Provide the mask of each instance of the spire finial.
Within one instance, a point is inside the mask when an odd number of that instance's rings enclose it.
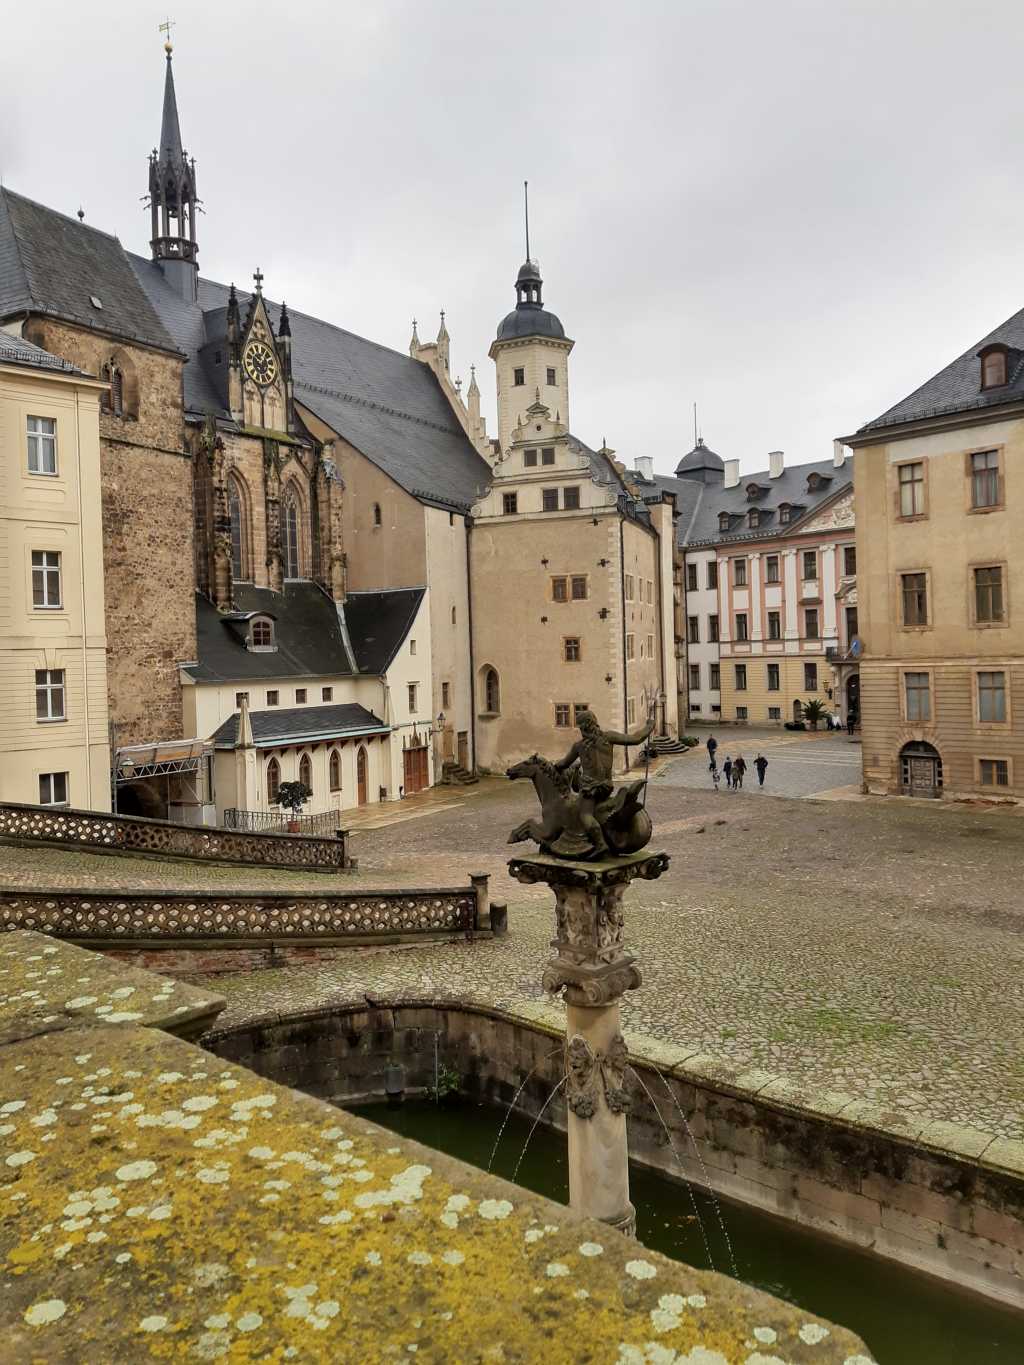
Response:
[[[77,212],[77,216],[80,222],[84,221],[85,215],[84,208],[80,206]]]
[[[282,300],[279,319],[278,332],[278,337],[291,337],[290,319],[287,310],[286,303]]]
[[[175,23],[168,18],[162,24],[158,25],[159,30],[165,34],[165,38],[164,49],[167,55],[168,59],[170,59],[173,48],[170,36],[170,32]]]
[[[528,202],[528,181],[524,179],[524,216],[525,228],[526,250],[526,260],[530,261],[529,221]]]
[[[262,284],[264,276],[259,267],[258,266],[253,276],[256,286],[256,291],[257,295],[262,296]]]

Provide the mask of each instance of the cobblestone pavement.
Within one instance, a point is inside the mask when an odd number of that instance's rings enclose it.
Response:
[[[624,1028],[746,1066],[762,1067],[799,1085],[838,1090],[921,1118],[970,1123],[1000,1135],[1024,1140],[1024,821],[1009,812],[894,800],[854,803],[765,798],[755,790],[728,794],[651,783],[650,808],[655,820],[654,846],[672,854],[672,865],[661,881],[633,883],[627,899],[627,937],[643,968],[644,986],[623,1002]],[[491,873],[492,897],[509,900],[509,938],[342,953],[332,962],[216,979],[216,989],[230,1000],[224,1023],[360,996],[449,992],[515,1008],[537,1008],[543,999],[539,984],[552,930],[550,891],[508,879],[506,832],[535,805],[532,788],[494,778],[455,806],[353,837],[362,871],[345,886],[451,884],[478,870]],[[1,848],[0,883],[94,885],[208,886],[324,890],[333,878],[43,851]]]
[[[861,783],[861,751],[859,743],[851,741],[845,732],[801,735],[773,730],[762,732],[743,730],[719,734],[718,762],[720,769],[727,755],[743,754],[748,766],[743,790],[771,796],[805,797],[848,787],[853,794],[859,792]],[[659,785],[709,789],[713,786],[708,769],[708,758],[703,738],[700,747],[660,768],[653,780]],[[764,788],[759,788],[753,761],[759,752],[769,759]]]

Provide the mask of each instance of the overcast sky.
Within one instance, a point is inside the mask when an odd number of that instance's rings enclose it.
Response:
[[[588,443],[606,439],[627,462],[646,453],[667,473],[693,444],[693,402],[708,445],[752,472],[778,447],[792,463],[828,457],[831,442],[882,411],[1024,304],[1024,187],[1020,63],[1024,8],[1017,0],[655,0],[503,0],[292,0],[287,5],[179,0],[172,6],[174,66],[184,144],[198,162],[200,266],[205,275],[248,287],[259,264],[268,295],[404,351],[414,314],[426,340],[446,307],[455,375],[476,364],[493,432],[493,369],[486,356],[524,254],[520,186],[531,180],[531,244],[545,279],[545,300],[577,343],[571,361],[571,427]],[[0,57],[0,173],[7,186],[116,233],[128,249],[147,251],[146,156],[158,138],[164,66],[160,10],[148,0],[111,0],[101,9],[40,0],[5,9]]]

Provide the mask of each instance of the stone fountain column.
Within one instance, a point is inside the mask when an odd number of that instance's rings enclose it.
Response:
[[[624,944],[622,898],[632,878],[656,879],[668,868],[668,854],[641,852],[592,862],[572,861],[543,854],[509,861],[510,875],[525,883],[545,882],[553,889],[556,905],[555,955],[544,970],[543,985],[551,993],[564,995],[566,1006],[566,1079],[570,1204],[579,1213],[602,1220],[629,1235],[635,1235],[635,1210],[630,1201],[626,1118],[631,1102],[625,1083],[627,1052],[620,1028],[620,1003],[623,993],[641,985],[641,972]]]

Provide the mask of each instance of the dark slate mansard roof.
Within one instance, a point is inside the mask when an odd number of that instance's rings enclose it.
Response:
[[[940,415],[986,408],[1024,399],[1024,309],[1013,315],[904,399],[859,429],[857,436],[902,423]],[[1003,344],[1012,352],[1008,357],[1007,384],[985,390],[981,389],[981,362],[977,353],[992,344]]]
[[[346,704],[249,711],[255,747],[272,747],[278,744],[341,738],[347,735],[384,734],[390,732],[390,727],[360,704]],[[211,738],[216,749],[233,749],[237,745],[240,714],[236,713],[221,724]]]
[[[196,595],[198,661],[186,670],[197,683],[258,681],[272,684],[275,680],[384,674],[412,626],[425,592],[422,587],[351,595],[343,606],[332,601],[315,583],[304,582],[286,582],[282,594],[247,584],[235,585],[235,612],[222,614],[203,595]],[[246,646],[251,614],[274,617],[276,651],[250,651]]]
[[[177,347],[137,279],[118,238],[0,187],[0,319],[25,312],[52,316],[78,326],[167,351],[177,351]],[[101,308],[91,302],[96,297]]]
[[[295,397],[405,490],[423,502],[465,512],[492,480],[490,467],[469,442],[432,371],[424,363],[311,316],[289,309]],[[199,303],[189,303],[165,280],[158,264],[139,256],[129,256],[139,281],[178,346],[190,356],[184,371],[186,412],[195,418],[210,412],[223,421],[230,421],[225,398],[213,366],[211,351],[224,339],[228,286],[199,277]],[[281,306],[264,299],[272,325],[277,331]],[[237,292],[243,318],[251,295]]]

